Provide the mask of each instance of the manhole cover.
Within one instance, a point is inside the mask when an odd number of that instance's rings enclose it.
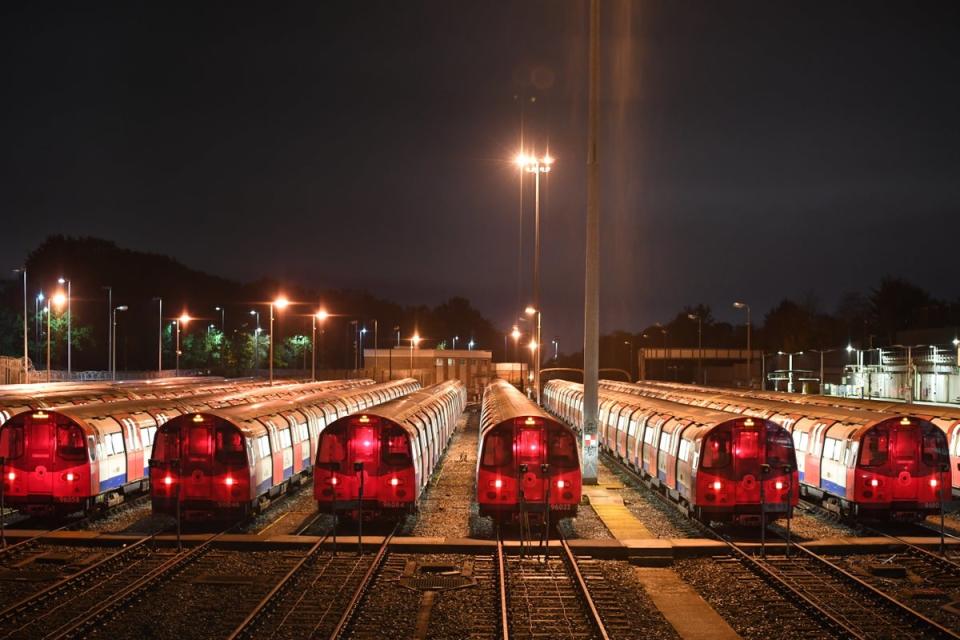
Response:
[[[462,588],[476,585],[476,581],[472,576],[472,562],[463,568],[452,565],[427,563],[421,564],[409,563],[399,581],[401,585],[412,590],[429,591],[438,591]]]

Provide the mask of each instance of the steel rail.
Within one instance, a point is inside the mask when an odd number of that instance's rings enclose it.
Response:
[[[43,600],[61,590],[81,581],[107,564],[116,560],[143,546],[159,534],[155,534],[143,538],[122,549],[99,560],[80,571],[62,579],[35,593],[31,594],[0,611],[0,620],[6,620],[15,614],[39,604]]]
[[[574,576],[576,585],[589,613],[590,621],[602,640],[609,640],[610,638],[603,621],[590,593],[589,588],[580,570],[575,556],[566,539],[561,534],[559,537],[560,543],[564,552],[567,564]]]
[[[46,637],[58,639],[67,637],[93,622],[106,613],[123,604],[140,591],[151,586],[159,580],[169,575],[176,569],[197,558],[211,548],[214,541],[232,529],[234,525],[209,538],[197,546],[179,553],[170,558],[115,594],[111,598],[57,629]]]
[[[508,598],[506,580],[506,564],[504,556],[504,549],[502,539],[498,529],[497,536],[496,558],[499,589],[499,608],[501,632],[501,636],[502,640],[509,640]]]
[[[315,557],[328,537],[324,537],[316,542],[304,555],[258,603],[239,625],[232,632],[226,640],[234,640],[253,630],[253,626],[257,619],[264,613],[271,602],[285,589],[311,558]]]
[[[944,569],[960,577],[960,563],[956,562],[910,542],[898,536],[870,527],[864,527],[864,530],[872,532],[895,541],[899,544],[903,545],[906,549],[921,557],[924,561],[940,565]]]
[[[336,640],[340,638],[352,621],[361,601],[386,558],[390,543],[399,527],[399,522],[392,532],[386,536],[369,568],[363,577],[330,636],[330,640]]]

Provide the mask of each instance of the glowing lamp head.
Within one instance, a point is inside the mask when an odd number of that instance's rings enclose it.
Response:
[[[68,281],[63,277],[60,277],[59,279],[58,277],[58,283],[60,284],[64,284]]]
[[[511,335],[514,340],[518,340],[521,336],[521,333],[516,325],[514,325],[512,330]]]
[[[854,349],[852,346],[852,344],[848,344],[846,348],[846,351],[849,353],[853,351]]]
[[[192,419],[193,422],[198,423],[203,422],[203,418],[200,414],[196,414]]]
[[[525,309],[526,316],[527,315],[531,316],[536,313],[536,309],[531,305],[528,305]]]
[[[714,481],[712,485],[713,489],[717,491],[721,490],[722,488],[722,483],[719,481]]]
[[[960,338],[954,338],[952,342],[952,343],[955,347],[960,346]]]
[[[519,168],[525,168],[529,164],[531,160],[529,156],[522,152],[518,152],[514,158],[515,165]]]
[[[421,341],[421,337],[416,333],[412,336],[411,340],[414,345],[416,345]]]
[[[285,308],[289,305],[289,300],[282,295],[273,301],[273,306],[281,310]]]
[[[327,319],[329,315],[327,311],[322,309],[316,313],[316,318],[321,321],[323,321]]]
[[[186,324],[193,319],[191,317],[187,312],[183,312],[179,318],[178,319],[181,324]]]
[[[911,423],[908,417],[903,417],[900,422],[900,425],[905,426],[909,426]]]
[[[530,352],[534,352],[537,350],[538,346],[537,341],[532,339],[528,345],[528,348],[532,351]]]

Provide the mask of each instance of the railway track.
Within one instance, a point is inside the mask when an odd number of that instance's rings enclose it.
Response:
[[[595,602],[589,582],[598,583],[603,578],[594,571],[594,564],[586,572],[581,569],[581,561],[576,557],[566,540],[560,537],[560,555],[505,557],[502,541],[498,540],[497,551],[498,585],[501,638],[517,640],[540,638],[584,638],[606,640],[610,637],[603,618]],[[616,605],[607,598],[605,593],[604,602],[610,602],[609,615],[615,615]]]

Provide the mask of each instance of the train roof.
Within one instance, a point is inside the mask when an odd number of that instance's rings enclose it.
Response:
[[[490,383],[485,389],[483,397],[481,421],[480,425],[481,437],[491,429],[507,421],[522,417],[537,417],[566,429],[570,429],[567,425],[557,420],[531,400],[514,386],[505,380],[497,379]]]
[[[449,390],[463,391],[466,387],[458,380],[448,380],[414,392],[379,405],[365,409],[362,413],[392,421],[398,424],[402,424],[411,416],[421,409],[426,404]]]

